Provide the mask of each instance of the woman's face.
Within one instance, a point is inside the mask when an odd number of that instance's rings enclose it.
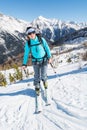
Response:
[[[30,39],[35,39],[36,35],[35,32],[31,32],[33,33],[29,33],[28,36]]]

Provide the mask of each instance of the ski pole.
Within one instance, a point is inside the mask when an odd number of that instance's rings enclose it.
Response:
[[[56,77],[57,78],[59,77],[57,73],[54,68],[53,64],[51,62],[50,64]],[[59,80],[61,79],[57,79],[57,82]]]
[[[53,64],[51,62],[50,64],[55,74],[56,78],[60,77],[59,76],[55,70]],[[64,88],[64,86],[60,79],[57,79],[57,82],[60,81],[60,83]]]
[[[23,69],[24,73],[25,73],[25,77],[28,78],[27,71],[26,72],[27,67]]]
[[[56,72],[52,63],[50,63],[51,66],[55,74],[57,74],[57,72]]]
[[[27,79],[27,73],[25,69],[24,68],[24,72]]]
[[[26,69],[24,69],[24,73],[25,73],[26,79],[28,79],[28,72],[26,72]],[[30,86],[30,84],[28,83],[27,86]],[[27,70],[27,71],[29,71]],[[26,67],[27,68],[27,67]]]

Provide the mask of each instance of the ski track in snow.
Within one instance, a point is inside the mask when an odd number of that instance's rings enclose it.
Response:
[[[49,88],[48,87],[50,97],[51,99],[51,105],[49,106],[45,106],[44,103],[43,87],[42,90],[42,99],[43,111],[39,114],[35,114],[35,94],[34,87],[32,84],[32,80],[30,80],[30,84],[28,87],[26,82],[24,81],[11,85],[10,85],[6,88],[0,88],[0,130],[50,130],[86,130],[87,128],[87,91],[86,84],[87,78],[84,79],[84,77],[87,77],[87,71],[80,70],[76,71],[71,69],[73,67],[66,69],[66,65],[65,67],[59,68],[58,69],[58,75],[53,73],[52,69],[50,67],[48,71],[50,75],[48,76]],[[84,83],[85,85],[82,84]]]

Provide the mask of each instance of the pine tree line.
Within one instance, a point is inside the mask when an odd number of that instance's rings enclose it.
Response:
[[[15,64],[14,63],[13,70],[14,68],[14,73],[9,73],[8,79],[10,83],[10,84],[17,83],[15,82],[20,81],[24,79],[29,77],[30,73],[29,74],[29,70],[27,67],[25,71],[24,69],[24,73],[22,69]],[[3,74],[1,71],[0,74],[0,86],[2,86],[6,87],[8,84],[6,77],[6,74]],[[6,70],[5,69],[5,71],[6,71]]]

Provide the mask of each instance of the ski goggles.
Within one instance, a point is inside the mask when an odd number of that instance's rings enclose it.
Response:
[[[31,28],[29,29],[28,29],[26,33],[28,35],[32,35],[30,34],[35,33],[35,29]]]
[[[33,34],[31,33],[35,34],[35,31],[32,32],[27,34],[29,35]]]

